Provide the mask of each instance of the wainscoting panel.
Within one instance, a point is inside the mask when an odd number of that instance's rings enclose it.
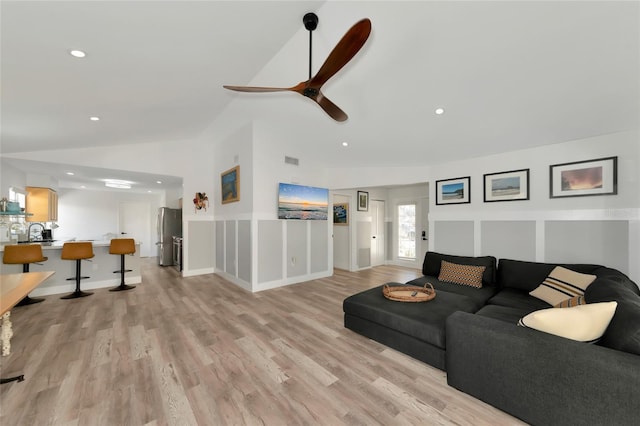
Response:
[[[238,223],[238,278],[248,283],[251,283],[252,258],[251,255],[251,220],[239,220]]]
[[[192,270],[198,270],[212,267],[214,252],[214,223],[210,221],[190,221],[188,224],[188,232],[189,250],[188,265],[184,265],[185,269]]]
[[[356,229],[357,235],[356,239],[357,241],[357,264],[358,268],[365,268],[371,266],[371,233],[372,225],[370,221],[358,221]]]
[[[215,267],[217,270],[224,271],[224,240],[225,236],[224,227],[224,221],[216,221],[215,224]]]
[[[583,221],[545,221],[545,261],[550,262],[575,263],[589,263],[600,264],[624,271],[629,271],[629,220],[587,220]]]
[[[466,256],[474,256],[474,221],[434,221],[433,238],[435,243],[434,247],[434,251],[442,253]]]
[[[307,226],[307,221],[285,220],[287,236],[287,257],[286,261],[287,265],[287,276],[288,278],[307,274],[308,263],[307,254],[308,237]]]
[[[328,225],[329,221],[309,221],[310,229],[310,274],[327,271],[329,267],[328,256]]]
[[[258,220],[258,251],[257,255],[258,261],[258,282],[261,283],[269,282],[283,279],[283,272],[282,268],[283,262],[283,223],[279,220]]]
[[[530,261],[536,258],[536,221],[481,221],[481,255],[487,255],[494,256],[499,259],[503,258]]]
[[[386,260],[389,261],[393,260],[395,255],[394,249],[395,233],[394,223],[390,221],[386,222],[385,221],[386,237]]]
[[[225,248],[225,272],[233,276],[236,276],[236,221],[232,220],[227,220],[225,223],[225,231],[226,235]]]

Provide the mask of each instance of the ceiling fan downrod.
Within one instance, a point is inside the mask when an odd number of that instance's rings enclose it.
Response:
[[[312,77],[312,33],[317,27],[318,21],[318,17],[314,12],[310,12],[305,14],[303,18],[303,22],[305,27],[309,32],[309,79],[313,78]]]

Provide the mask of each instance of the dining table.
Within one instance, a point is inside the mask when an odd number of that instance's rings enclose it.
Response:
[[[10,356],[11,344],[10,340],[13,335],[13,330],[10,317],[11,309],[34,289],[55,273],[54,271],[42,271],[38,272],[29,272],[0,275],[0,305],[1,327],[0,339],[2,342],[2,356]],[[24,375],[7,378],[0,378],[0,384],[16,381],[24,381]]]

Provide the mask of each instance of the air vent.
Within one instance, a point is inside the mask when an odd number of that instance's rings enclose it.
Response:
[[[299,159],[293,157],[285,156],[285,163],[290,164],[297,166],[299,165]]]

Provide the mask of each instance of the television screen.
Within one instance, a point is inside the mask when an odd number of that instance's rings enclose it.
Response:
[[[278,210],[278,219],[285,219],[312,220],[328,220],[328,199],[329,193],[328,189],[297,185],[293,184],[279,183]]]

